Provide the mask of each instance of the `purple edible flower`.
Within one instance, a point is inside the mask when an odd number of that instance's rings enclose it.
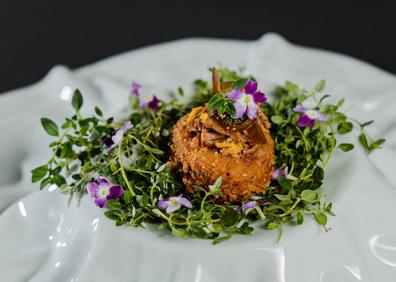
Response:
[[[299,127],[304,127],[308,126],[313,129],[316,120],[325,122],[326,120],[327,122],[327,117],[321,112],[318,110],[309,110],[302,106],[302,105],[298,105],[292,110],[295,112],[304,113],[300,117],[297,123]]]
[[[261,103],[266,101],[267,99],[264,93],[257,91],[257,83],[253,81],[249,80],[245,86],[244,91],[240,89],[235,89],[228,93],[227,96],[230,99],[234,101],[234,105],[236,110],[235,118],[241,118],[246,113],[249,119],[255,119],[257,115],[258,107],[257,103]]]
[[[269,202],[258,202],[254,200],[250,201],[242,205],[241,208],[242,211],[248,211],[253,209],[257,206],[261,206],[268,205],[271,203]]]
[[[87,183],[87,190],[91,197],[95,199],[95,203],[98,207],[102,208],[106,206],[106,201],[112,199],[118,200],[124,193],[124,191],[120,186],[112,184],[109,180],[104,177],[99,176],[96,181]]]
[[[280,168],[274,169],[272,175],[272,179],[274,180],[278,180],[280,176],[287,177],[288,173],[288,167],[286,166],[282,168]]]
[[[102,143],[106,145],[106,146],[111,148],[112,146],[113,148],[114,143],[111,137],[106,136],[102,138]]]
[[[113,143],[111,146],[111,148],[112,148],[118,145],[122,139],[125,132],[131,128],[133,127],[133,126],[130,121],[126,121],[123,126],[119,129],[118,129],[114,135],[111,139],[112,139]]]
[[[139,83],[133,82],[131,88],[131,95],[139,96],[140,94],[141,85]]]
[[[140,106],[143,107],[147,106],[153,110],[158,110],[159,108],[159,102],[160,100],[154,95],[151,99],[151,100],[147,102],[142,98],[140,100]]]
[[[158,202],[158,208],[166,211],[166,213],[171,213],[177,210],[183,206],[188,208],[192,208],[192,204],[191,203],[187,198],[183,197],[183,195],[178,195],[180,196],[176,196],[165,199]]]

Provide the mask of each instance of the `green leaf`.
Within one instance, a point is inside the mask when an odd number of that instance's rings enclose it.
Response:
[[[290,196],[288,195],[278,194],[274,194],[275,197],[281,201],[290,200]]]
[[[106,201],[106,205],[110,208],[114,209],[118,209],[118,210],[122,208],[122,204],[117,200],[113,199],[108,200]]]
[[[236,224],[240,221],[240,213],[232,209],[230,209],[226,211],[222,217],[222,224],[226,227],[230,227]]]
[[[310,203],[314,202],[317,198],[317,191],[309,190],[303,190],[301,194],[301,199],[305,201],[306,202]]]
[[[344,104],[345,100],[345,98],[343,98],[339,100],[336,105],[337,107],[338,108],[339,108]]]
[[[367,138],[365,134],[363,133],[361,133],[358,138],[359,140],[359,142],[365,150],[365,151],[369,151],[369,148]]]
[[[199,238],[204,238],[208,235],[207,234],[203,228],[201,226],[197,225],[191,225],[190,227],[192,234]]]
[[[278,182],[280,186],[284,189],[288,191],[289,190],[292,188],[292,182],[283,176],[281,176],[278,178]]]
[[[77,88],[74,92],[71,103],[72,103],[73,108],[78,112],[81,108],[83,104],[83,98],[81,93]]]
[[[382,138],[379,139],[375,141],[370,145],[369,152],[371,152],[376,149],[381,148],[381,146],[384,142],[385,144],[386,139]]]
[[[271,121],[275,124],[280,124],[284,121],[283,120],[282,116],[278,115],[274,115],[272,116],[271,117]]]
[[[126,190],[123,195],[123,198],[126,204],[130,204],[132,201],[132,197],[133,199],[131,192],[128,190]]]
[[[227,102],[225,104],[225,114],[226,112],[229,116],[234,117],[236,114],[236,110],[233,102],[229,100],[227,100]]]
[[[289,92],[293,93],[297,93],[299,90],[298,86],[294,84],[289,81],[286,81],[285,83],[285,87]]]
[[[316,213],[315,216],[315,218],[319,224],[325,226],[327,223],[327,216],[325,214],[321,213]]]
[[[40,190],[44,189],[47,185],[52,184],[52,180],[49,176],[48,178],[43,179],[40,184]]]
[[[55,137],[59,136],[59,132],[58,127],[55,122],[47,118],[43,117],[42,119],[41,117],[41,122],[42,126],[47,133],[48,134],[51,136],[55,136]]]
[[[66,184],[66,181],[64,177],[60,175],[56,175],[55,177],[54,175],[54,181],[57,186],[60,187],[65,184]]]
[[[61,152],[60,158],[67,158],[72,155],[73,152],[72,145],[70,142],[67,142],[63,144]]]
[[[244,234],[246,235],[251,234],[254,230],[254,228],[249,225],[249,222],[244,222],[241,226],[239,232],[240,234]]]
[[[266,229],[271,230],[278,228],[279,224],[280,223],[272,222],[268,222],[266,226]]]
[[[221,186],[222,182],[222,177],[218,177],[214,183],[213,186],[217,188],[219,188]]]
[[[249,79],[247,78],[244,78],[234,81],[231,87],[231,89],[240,89],[244,88]]]
[[[209,185],[209,190],[214,194],[221,194],[222,192],[220,188],[222,183],[222,177],[218,177],[214,183],[213,185]]]
[[[298,212],[296,216],[296,220],[298,225],[299,225],[303,224],[304,220],[304,218],[302,214]]]
[[[162,150],[154,148],[151,148],[150,150],[153,154],[158,155],[163,155],[164,153]]]
[[[374,120],[373,120],[366,122],[362,124],[359,125],[363,128],[367,126],[372,124],[373,122],[374,124]]]
[[[349,143],[343,143],[338,146],[342,151],[347,152],[354,149],[354,145]]]
[[[149,196],[145,193],[142,194],[144,195],[138,195],[136,198],[140,206],[145,208],[145,206],[146,208],[149,202]]]
[[[322,96],[319,101],[319,105],[320,104],[327,98],[331,97],[332,96],[325,94],[327,95]]]
[[[213,242],[213,246],[214,245],[221,243],[230,239],[231,237],[231,235],[226,235],[228,236],[219,237],[214,240],[213,240],[212,244]]]
[[[39,181],[46,176],[46,175],[48,171],[48,165],[46,164],[41,166],[40,166],[36,168],[31,171],[32,175],[32,182],[35,183]]]
[[[217,111],[223,106],[224,102],[224,98],[222,94],[215,94],[217,95],[213,95],[211,99],[209,100],[208,107],[208,111],[211,112]]]
[[[188,235],[186,230],[180,228],[176,228],[172,226],[171,228],[172,230],[172,234],[177,237],[187,237]]]
[[[315,86],[315,91],[318,92],[322,92],[325,88],[326,84],[325,80],[320,80]]]
[[[179,86],[177,90],[178,90],[178,95],[182,97],[184,96],[184,92],[183,88]]]
[[[313,171],[313,179],[317,181],[319,181],[323,180],[324,176],[324,172],[322,167],[316,166]]]
[[[99,107],[96,106],[95,108],[95,112],[98,116],[102,117],[103,115],[103,114]]]
[[[104,215],[107,217],[112,220],[116,220],[114,221],[118,220],[119,216],[112,210],[108,211],[106,211],[105,210]]]
[[[345,134],[351,132],[353,128],[353,124],[350,122],[341,122],[340,124],[339,122],[337,129],[340,134]]]
[[[292,143],[295,139],[295,137],[290,135],[286,137],[285,140],[286,143]]]

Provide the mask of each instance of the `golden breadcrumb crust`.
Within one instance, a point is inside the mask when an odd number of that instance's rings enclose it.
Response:
[[[208,185],[213,184],[218,177],[222,177],[222,182],[221,188],[224,193],[223,200],[237,202],[263,191],[270,184],[274,161],[274,144],[269,131],[270,124],[264,114],[259,110],[257,118],[249,129],[241,129],[231,128],[221,124],[207,113],[207,107],[197,107],[180,119],[174,127],[171,142],[171,154],[169,165],[181,173],[183,182],[186,186],[189,193],[194,193],[193,185],[198,185],[207,189]]]

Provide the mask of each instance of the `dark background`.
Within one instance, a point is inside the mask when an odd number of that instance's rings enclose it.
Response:
[[[396,74],[396,1],[364,1],[346,0],[338,4],[333,1],[316,1],[311,3],[303,1],[214,1],[181,1],[164,0],[160,1],[123,1],[119,0],[107,1],[21,0],[0,0],[0,92],[32,83],[40,79],[54,64],[64,64],[72,68],[87,64],[114,54],[143,46],[185,37],[208,37],[254,39],[268,31],[279,32],[289,40],[295,43],[337,51],[369,62]]]

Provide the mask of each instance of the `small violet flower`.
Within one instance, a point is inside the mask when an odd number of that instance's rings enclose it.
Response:
[[[242,205],[241,208],[242,211],[248,211],[253,209],[257,206],[261,206],[268,205],[271,203],[269,202],[258,202],[254,200],[250,201]]]
[[[302,105],[298,105],[292,110],[295,112],[304,113],[300,117],[297,123],[299,127],[305,127],[310,126],[308,127],[313,128],[316,120],[325,122],[326,120],[327,122],[327,117],[321,112],[318,110],[309,110],[302,106]]]
[[[257,83],[253,81],[249,80],[245,86],[244,91],[240,89],[235,89],[228,93],[227,97],[233,101],[235,106],[236,112],[235,118],[239,118],[243,117],[245,112],[249,119],[255,119],[257,115],[258,107],[257,103],[261,103],[266,101],[267,99],[264,93],[257,91]]]
[[[140,94],[141,85],[139,83],[133,82],[131,88],[131,95],[139,96]]]
[[[177,196],[171,197],[167,199],[161,200],[158,203],[158,208],[166,211],[166,213],[171,213],[177,210],[183,206],[188,208],[192,208],[192,205],[190,201],[186,198],[181,195]]]
[[[142,98],[140,100],[140,106],[143,107],[147,106],[153,110],[158,110],[159,108],[159,101],[160,101],[155,95],[150,99],[152,100],[146,101]]]
[[[102,142],[111,149],[115,147],[119,144],[123,137],[124,133],[128,130],[133,127],[132,123],[130,121],[126,121],[121,128],[117,130],[113,136],[111,138],[107,137],[102,138]]]
[[[274,169],[272,175],[272,179],[274,180],[278,180],[280,176],[287,177],[288,173],[288,167],[286,166],[282,168],[280,168]]]
[[[120,186],[112,184],[109,180],[104,177],[99,177],[93,182],[89,182],[87,185],[87,190],[91,197],[95,199],[95,203],[98,207],[102,208],[105,207],[106,203],[107,200],[114,199],[118,200],[124,193],[124,191]]]
[[[159,104],[160,100],[154,95],[149,101],[147,101],[142,97],[140,97],[141,84],[134,82],[133,83],[131,87],[131,96],[133,96],[137,98],[140,107],[145,107],[147,106],[153,110],[158,110],[159,108]]]

